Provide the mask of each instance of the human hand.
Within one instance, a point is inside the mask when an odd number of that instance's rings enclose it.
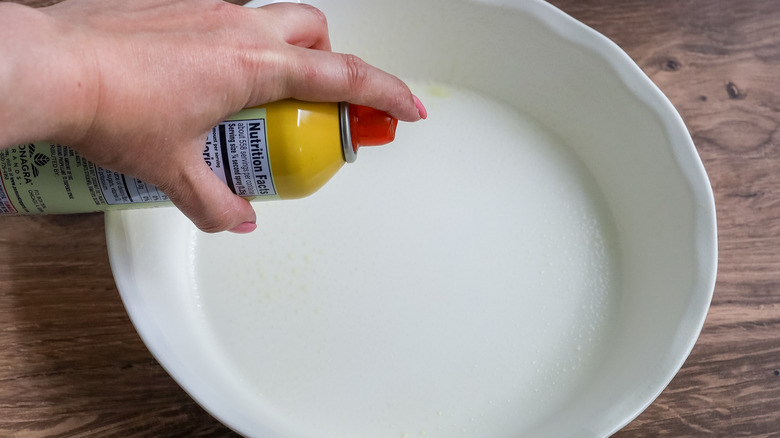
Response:
[[[57,58],[71,68],[62,74],[65,95],[78,96],[68,123],[54,130],[52,140],[70,145],[95,163],[157,185],[200,229],[210,232],[229,230],[248,232],[255,228],[255,212],[247,201],[231,193],[205,163],[201,156],[208,130],[240,109],[286,98],[314,101],[347,101],[384,110],[402,121],[417,121],[425,111],[402,81],[351,56],[331,52],[325,17],[311,5],[275,4],[254,10],[215,0],[132,0],[108,3],[102,0],[69,0],[40,10],[51,33],[59,37]]]

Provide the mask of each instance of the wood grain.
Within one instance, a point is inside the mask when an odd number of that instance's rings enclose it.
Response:
[[[102,214],[55,217],[21,217],[0,219],[0,344],[0,437],[107,436],[225,436],[228,432],[192,401],[172,380],[157,363],[141,342],[125,312],[113,282],[107,257]]]
[[[551,0],[553,4],[611,38],[631,56],[678,108],[692,135],[709,174],[715,193],[719,226],[719,275],[712,307],[700,339],[679,374],[655,402],[615,437],[780,437],[780,194],[778,190],[780,161],[780,9],[774,0]],[[101,214],[61,217],[0,217],[0,436],[41,437],[76,436],[197,436],[220,437],[235,435],[195,404],[153,359],[139,339],[125,313],[110,274]],[[52,2],[47,0],[25,0],[38,7]]]

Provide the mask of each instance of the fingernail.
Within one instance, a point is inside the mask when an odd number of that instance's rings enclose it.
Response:
[[[227,231],[234,233],[239,234],[246,234],[254,231],[257,227],[256,223],[250,222],[244,222]]]
[[[413,95],[413,99],[418,112],[421,119],[427,119],[428,114],[426,109],[418,97]]]

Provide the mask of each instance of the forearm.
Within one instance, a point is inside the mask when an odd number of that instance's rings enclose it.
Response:
[[[0,148],[26,142],[48,140],[66,143],[77,141],[87,128],[89,111],[97,86],[90,78],[88,62],[75,30],[38,10],[13,3],[0,3],[0,97]]]

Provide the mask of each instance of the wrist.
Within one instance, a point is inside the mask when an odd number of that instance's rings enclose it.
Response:
[[[4,127],[0,135],[0,148],[20,143],[45,140],[68,144],[76,143],[87,131],[92,119],[97,97],[96,75],[91,72],[89,57],[85,55],[88,48],[78,30],[39,10],[11,3],[0,3],[0,37],[4,42],[0,49],[4,64],[0,69],[0,126]]]

